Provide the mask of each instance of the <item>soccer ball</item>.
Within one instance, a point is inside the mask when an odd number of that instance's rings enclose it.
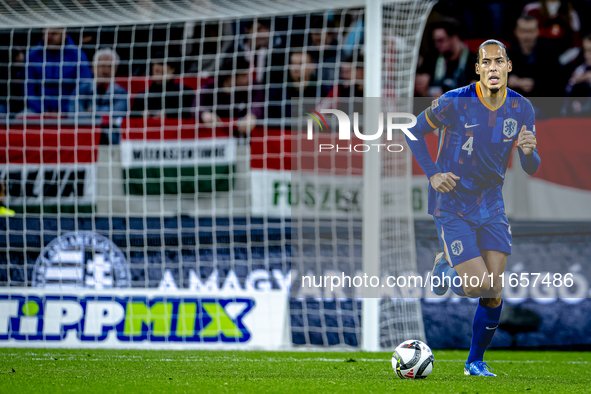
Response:
[[[401,379],[422,379],[427,377],[432,372],[434,361],[434,357],[430,348],[424,343],[418,340],[407,340],[399,345],[395,350],[392,357],[392,365],[394,370]]]

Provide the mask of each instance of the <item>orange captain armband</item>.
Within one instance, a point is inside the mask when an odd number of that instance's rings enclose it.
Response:
[[[437,118],[433,112],[433,107],[428,107],[424,112],[427,123],[434,129],[438,129],[442,127],[444,125]]]

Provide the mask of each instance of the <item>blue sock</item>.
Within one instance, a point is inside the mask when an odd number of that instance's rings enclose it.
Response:
[[[495,333],[499,323],[502,307],[502,303],[496,308],[490,308],[481,304],[482,299],[480,299],[475,315],[473,325],[473,334],[467,365],[475,361],[483,361],[483,356],[486,349],[490,343]]]
[[[458,276],[456,270],[449,264],[443,264],[440,270],[440,279],[446,283],[449,283],[449,286],[452,291],[459,296],[466,296],[459,280],[457,280],[455,286],[453,279]],[[459,287],[458,285],[459,282]]]

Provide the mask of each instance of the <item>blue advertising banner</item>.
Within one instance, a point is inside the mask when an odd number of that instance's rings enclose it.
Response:
[[[0,346],[53,347],[155,348],[210,349],[228,348],[241,349],[278,349],[282,348],[287,300],[285,293],[279,292],[227,294],[199,294],[187,291],[123,290],[99,291],[86,290],[76,291],[57,291],[33,289],[6,289],[0,292]]]

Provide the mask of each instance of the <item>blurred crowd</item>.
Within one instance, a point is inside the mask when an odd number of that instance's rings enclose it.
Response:
[[[133,117],[191,119],[207,124],[214,124],[234,119],[238,134],[245,134],[261,119],[283,119],[291,116],[291,97],[303,97],[318,101],[327,97],[363,97],[363,11],[349,10],[342,12],[263,19],[159,26],[155,25],[111,28],[50,28],[35,30],[0,32],[3,44],[0,51],[1,77],[0,108],[3,118],[68,117],[78,120]]]
[[[415,97],[433,97],[474,81],[476,77],[474,65],[479,44],[489,38],[500,39],[507,47],[507,53],[514,67],[508,78],[508,87],[529,98],[567,98],[559,101],[558,116],[576,116],[591,113],[591,1],[543,0],[534,2],[508,1],[467,2],[450,0],[439,3],[430,16],[424,38],[415,81]],[[558,101],[550,100],[554,107]]]
[[[249,20],[105,28],[52,28],[0,32],[0,113],[5,117],[55,116],[82,119],[120,119],[127,117],[193,119],[208,125],[235,119],[237,133],[246,134],[259,119],[283,119],[291,116],[291,98],[308,98],[320,105],[323,99],[356,100],[363,97],[363,10],[347,10],[340,12]],[[476,78],[474,67],[478,45],[486,39],[495,38],[506,43],[513,66],[508,86],[527,97],[560,97],[561,101],[560,116],[591,114],[591,0],[498,1],[478,2],[442,0],[435,7],[429,18],[422,42],[415,81],[415,97],[433,97],[471,82]]]

